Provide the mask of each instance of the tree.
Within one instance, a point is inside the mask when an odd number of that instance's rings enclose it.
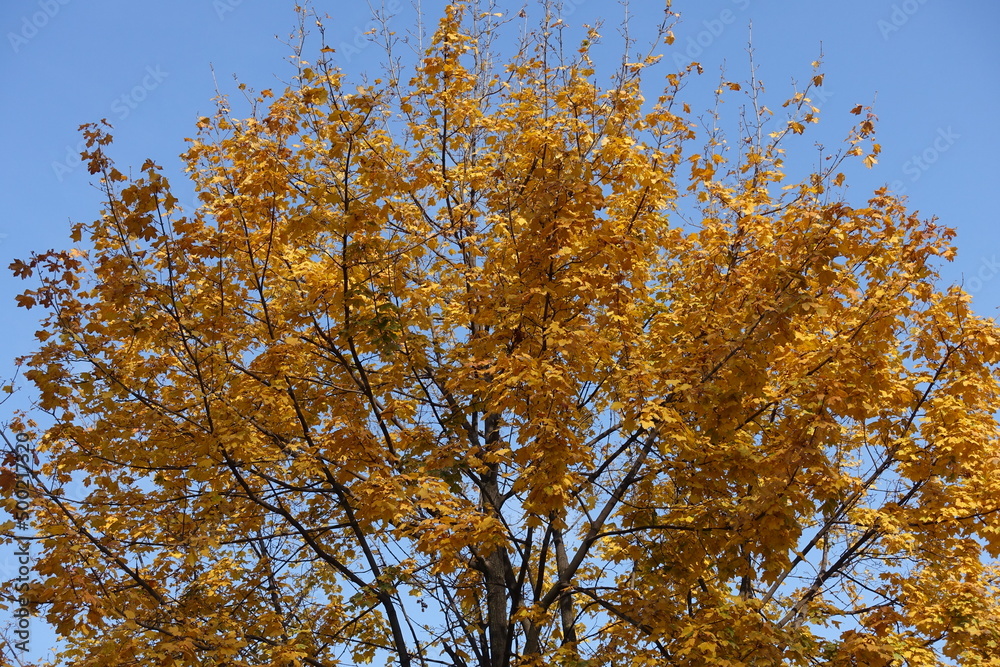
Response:
[[[64,665],[329,665],[389,659],[400,665],[868,665],[997,664],[1000,459],[997,422],[999,333],[993,321],[975,316],[961,288],[938,288],[934,262],[953,257],[952,231],[914,216],[884,188],[857,206],[845,200],[843,164],[875,159],[873,115],[863,109],[841,152],[798,183],[783,172],[783,145],[816,119],[806,90],[794,93],[787,124],[756,103],[759,85],[743,91],[754,103],[736,142],[714,131],[702,146],[677,92],[690,71],[672,74],[655,102],[643,99],[642,77],[658,56],[626,62],[602,89],[590,55],[597,31],[565,58],[558,21],[550,16],[502,68],[489,42],[506,19],[451,4],[408,85],[390,56],[386,78],[355,89],[330,62],[305,63],[287,91],[255,94],[251,116],[238,120],[223,99],[183,156],[198,196],[197,211],[181,211],[160,166],[148,160],[134,179],[113,166],[105,126],[85,126],[86,158],[108,200],[99,220],[72,228],[77,250],[45,252],[12,264],[15,274],[39,280],[18,302],[45,310],[39,349],[23,361],[53,424],[40,435],[34,521],[43,550],[30,600],[65,639]],[[63,493],[70,480],[82,480],[85,497]]]

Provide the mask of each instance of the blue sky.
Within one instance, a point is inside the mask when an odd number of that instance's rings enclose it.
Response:
[[[942,269],[945,283],[963,281],[980,313],[993,316],[1000,305],[1000,228],[993,199],[1000,185],[1000,127],[995,120],[1000,103],[1000,42],[995,35],[1000,6],[995,0],[784,0],[675,0],[674,9],[684,14],[673,46],[665,50],[664,67],[697,59],[706,73],[683,92],[693,109],[705,108],[724,63],[728,80],[745,81],[748,74],[746,47],[751,24],[758,75],[767,85],[767,105],[776,109],[790,93],[793,78],[804,85],[822,48],[825,85],[815,101],[821,109],[821,125],[792,146],[810,159],[816,139],[834,147],[855,119],[847,113],[856,104],[874,105],[883,153],[871,172],[858,165],[848,175],[850,201],[861,204],[874,189],[888,183],[908,196],[911,208],[958,230],[959,258]],[[69,246],[70,223],[94,219],[101,200],[77,158],[80,124],[106,118],[115,126],[112,156],[120,167],[137,167],[148,157],[163,165],[185,201],[178,157],[199,116],[212,115],[215,92],[237,93],[234,75],[253,88],[280,88],[292,77],[287,39],[297,23],[291,0],[5,0],[0,8],[0,88],[5,96],[0,141],[4,154],[0,184],[5,209],[0,224],[0,312],[3,316],[0,375],[10,376],[14,357],[31,351],[37,312],[14,308],[14,296],[30,285],[12,277],[5,266],[36,251]],[[378,69],[380,52],[360,35],[371,27],[369,3],[313,0],[318,13],[330,13],[326,38],[338,51],[338,64],[351,76]],[[603,18],[608,64],[618,62],[615,41],[624,6],[608,0],[564,0],[565,21],[576,26]],[[632,35],[642,38],[662,14],[663,1],[632,0]],[[410,0],[372,0],[373,6],[399,10],[389,25],[402,36],[417,26]],[[22,393],[0,408],[0,422],[8,421],[10,406],[26,407],[28,398]],[[33,652],[41,655],[52,637],[39,627],[33,638]],[[443,1],[422,0],[423,12],[434,22]],[[498,11],[518,12],[521,1],[497,0]],[[0,579],[9,576],[11,556],[0,551]],[[733,98],[723,113],[736,114],[739,102]]]

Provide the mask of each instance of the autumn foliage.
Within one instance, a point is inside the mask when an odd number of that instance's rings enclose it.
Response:
[[[558,44],[559,28],[550,18],[505,65],[490,57],[489,38],[508,19],[450,5],[412,79],[390,65],[384,78],[358,88],[320,54],[285,92],[256,94],[249,118],[236,118],[224,99],[182,155],[198,196],[197,210],[183,210],[154,161],[129,178],[107,156],[111,138],[100,124],[86,127],[88,164],[108,199],[97,221],[73,227],[77,249],[38,254],[11,267],[36,283],[18,301],[45,312],[37,351],[23,361],[53,424],[38,435],[41,463],[33,508],[41,555],[31,603],[66,641],[60,664],[96,667],[135,665],[325,666],[391,660],[400,665],[872,665],[999,664],[998,559],[1000,552],[999,332],[993,321],[975,316],[962,289],[939,287],[934,264],[953,255],[950,230],[914,216],[885,189],[853,204],[845,199],[843,168],[876,160],[872,115],[861,107],[843,148],[803,180],[785,175],[783,144],[817,120],[806,89],[790,97],[788,122],[753,104],[742,137],[702,136],[677,91],[693,70],[669,75],[665,89],[646,99],[657,57],[622,64],[609,84],[590,61],[596,30],[576,49]],[[726,82],[719,94],[755,98],[759,89]]]

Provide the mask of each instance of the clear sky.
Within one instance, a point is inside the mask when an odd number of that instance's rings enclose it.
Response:
[[[706,73],[683,92],[694,110],[705,107],[724,63],[728,80],[746,81],[748,73],[746,46],[751,33],[759,76],[767,85],[768,105],[776,109],[789,94],[793,78],[804,85],[811,75],[810,63],[823,51],[825,86],[813,100],[821,109],[821,125],[790,146],[811,158],[815,139],[834,147],[855,118],[847,113],[855,104],[874,105],[883,153],[871,172],[859,165],[848,174],[851,202],[861,204],[874,189],[886,183],[907,195],[912,208],[958,230],[959,257],[942,271],[946,283],[963,281],[982,314],[995,315],[1000,302],[1000,229],[994,201],[1000,187],[1000,124],[996,123],[1000,100],[1000,2],[990,0],[675,0],[673,8],[683,14],[674,45],[665,50],[664,68],[697,59]],[[70,223],[93,220],[100,198],[78,158],[78,125],[106,118],[114,125],[115,144],[110,153],[123,172],[151,157],[182,187],[178,157],[199,116],[212,115],[215,92],[237,93],[234,75],[251,87],[281,89],[291,75],[287,37],[297,23],[291,0],[3,0],[0,9],[0,90],[4,96],[0,188],[4,205],[0,225],[0,351],[0,376],[10,377],[13,358],[32,349],[37,311],[14,308],[14,295],[32,285],[13,278],[5,267],[35,251],[69,246]],[[315,10],[329,14],[327,41],[338,50],[338,64],[350,75],[377,71],[381,52],[361,35],[372,26],[368,1],[313,0]],[[611,0],[563,0],[565,21],[577,25],[603,19],[609,63],[618,62],[614,42],[625,9]],[[632,34],[641,39],[662,15],[663,0],[631,0]],[[402,36],[416,27],[415,11],[409,0],[371,0],[371,6],[398,10],[389,25]],[[36,623],[31,653],[44,655],[52,636]],[[7,422],[11,406],[28,406],[24,391],[0,408],[0,422]],[[433,23],[444,3],[440,0],[422,0],[422,9]],[[10,576],[13,557],[0,551],[0,580]],[[497,11],[519,12],[522,0],[497,0]],[[536,5],[528,4],[529,20],[539,15]],[[724,112],[737,113],[737,97]]]

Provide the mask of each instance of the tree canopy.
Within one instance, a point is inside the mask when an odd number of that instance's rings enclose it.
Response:
[[[962,289],[940,287],[935,263],[953,257],[952,230],[914,215],[885,188],[851,204],[842,169],[875,161],[874,116],[861,106],[843,147],[801,180],[786,174],[783,145],[818,120],[806,87],[788,98],[788,121],[758,104],[759,86],[723,81],[718,94],[747,97],[739,136],[702,132],[677,92],[698,65],[673,74],[648,98],[658,50],[601,78],[590,56],[598,30],[572,48],[551,16],[505,62],[491,43],[508,19],[459,2],[449,5],[411,79],[388,56],[385,76],[358,86],[331,63],[326,45],[284,91],[249,93],[254,108],[240,119],[223,98],[182,155],[198,199],[195,210],[182,210],[160,166],[149,159],[133,178],[114,166],[106,125],[87,125],[85,157],[107,200],[96,221],[72,227],[75,249],[40,253],[11,264],[15,274],[37,281],[18,302],[45,312],[37,351],[22,361],[53,424],[40,433],[33,517],[41,554],[29,600],[66,642],[59,664],[101,667],[133,665],[328,666],[390,660],[402,667],[543,665],[873,665],[1000,664],[997,558],[1000,554],[1000,443],[998,429],[1000,333],[992,320],[975,316]],[[672,36],[664,23],[657,46],[669,53]]]

